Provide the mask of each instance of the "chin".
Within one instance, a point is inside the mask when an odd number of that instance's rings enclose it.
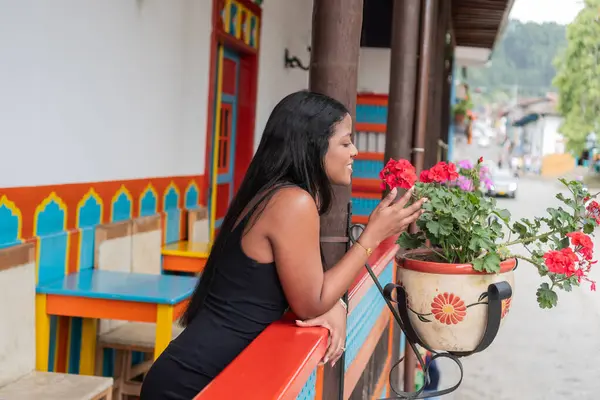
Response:
[[[351,186],[352,182],[352,180],[351,176],[349,177],[347,177],[339,179],[332,179],[331,182],[332,185],[341,186]]]

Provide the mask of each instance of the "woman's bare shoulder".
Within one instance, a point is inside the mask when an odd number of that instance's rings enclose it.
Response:
[[[318,217],[318,210],[315,201],[307,191],[298,187],[287,187],[279,190],[274,194],[265,211],[273,217],[278,218],[283,218],[295,220],[308,217]]]

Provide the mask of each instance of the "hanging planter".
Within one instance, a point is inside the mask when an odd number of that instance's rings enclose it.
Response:
[[[406,160],[389,160],[380,174],[383,187],[413,189],[410,202],[422,198],[429,199],[423,205],[423,213],[416,222],[417,232],[400,234],[397,244],[405,251],[397,257],[398,283],[390,283],[384,289],[368,264],[367,269],[403,332],[423,371],[427,374],[430,363],[441,357],[452,359],[460,369],[460,378],[454,386],[423,396],[421,392],[405,393],[394,390],[400,400],[446,395],[458,388],[462,380],[463,369],[459,358],[483,351],[491,345],[510,312],[515,284],[514,272],[518,260],[526,261],[536,268],[542,281],[535,294],[540,307],[546,309],[556,307],[559,290],[570,291],[587,281],[595,291],[595,282],[588,277],[593,261],[593,243],[589,236],[600,222],[600,206],[583,187],[581,182],[559,179],[570,195],[556,194],[557,199],[563,202],[562,207],[546,209],[546,216],[511,220],[510,212],[497,208],[495,199],[484,196],[482,189],[492,185],[482,159],[473,164],[465,160],[457,164],[440,162],[428,170],[422,171],[417,182],[415,168]],[[420,357],[417,344],[434,354],[428,364]],[[516,245],[525,249],[520,252],[512,251]]]
[[[426,261],[435,255],[429,250],[414,250],[396,256],[396,261],[398,268],[398,284],[405,290],[407,301],[406,309],[409,321],[419,339],[427,347],[437,351],[456,352],[473,352],[478,346],[488,326],[488,289],[491,284],[505,282],[511,290],[506,299],[501,299],[501,309],[500,324],[509,313],[514,287],[514,270],[518,264],[513,257],[500,263],[498,273],[493,273],[476,271],[471,264],[443,263]]]

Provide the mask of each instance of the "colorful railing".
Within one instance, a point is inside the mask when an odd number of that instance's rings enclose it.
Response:
[[[211,400],[233,398],[323,400],[323,366],[318,364],[326,352],[328,332],[322,328],[300,328],[295,325],[292,315],[286,315],[282,320],[271,325],[254,341],[210,384],[197,396],[194,400]],[[394,327],[391,315],[371,278],[365,273],[357,279],[349,293],[349,309],[346,346],[344,388],[344,399],[356,398],[356,393],[370,393],[369,397],[382,397],[389,393],[388,375],[392,364],[392,344]],[[396,238],[390,238],[379,247],[370,258],[370,263],[383,285],[395,280],[396,271],[393,260],[398,249],[394,242]]]

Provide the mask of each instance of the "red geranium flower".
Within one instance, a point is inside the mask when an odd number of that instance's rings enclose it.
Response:
[[[427,170],[423,170],[420,174],[419,181],[425,183],[431,183],[432,181],[429,177],[429,171]]]
[[[428,177],[431,182],[443,183],[449,181],[453,181],[457,179],[459,175],[455,164],[441,161],[432,167],[428,172]]]
[[[382,170],[379,175],[382,182],[382,189],[385,189],[386,185],[391,189],[395,187],[406,189],[408,189],[412,187],[416,181],[416,172],[414,166],[407,160],[402,159],[397,161],[392,159],[390,159]]]
[[[575,272],[575,265],[579,260],[577,256],[570,247],[568,247],[558,251],[556,250],[551,250],[547,252],[543,256],[547,267],[549,272],[560,274],[564,274],[568,276],[572,276]]]
[[[571,238],[571,244],[575,247],[575,251],[581,253],[586,260],[591,260],[593,257],[593,242],[589,236],[582,232],[572,232],[565,235]]]

